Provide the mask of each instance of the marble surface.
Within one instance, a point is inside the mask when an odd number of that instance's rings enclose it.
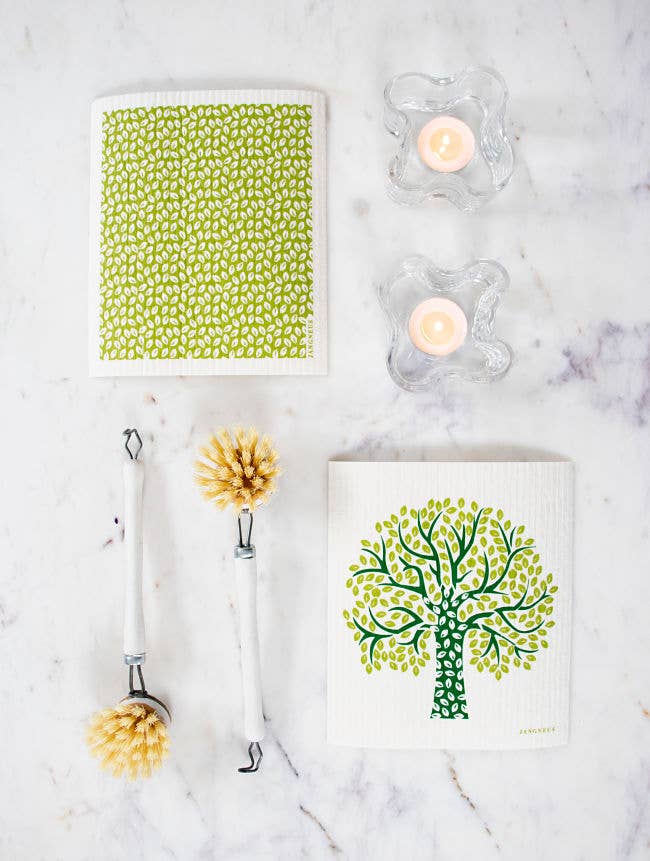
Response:
[[[650,11],[644,2],[450,2],[370,0],[359,2],[226,2],[2,0],[0,38],[0,375],[2,418],[0,629],[0,856],[4,859],[273,859],[314,858],[641,859],[650,854],[649,530],[650,310],[648,232],[650,197],[648,100]],[[329,748],[325,743],[326,462],[330,458],[532,458],[567,455],[577,463],[577,492],[571,741],[565,748],[527,752],[399,752]],[[311,85],[327,92],[329,112],[329,248],[330,374],[322,379],[88,379],[86,351],[89,102],[98,95],[151,87]],[[465,216],[441,201],[413,211],[399,208],[386,197],[382,177],[394,144],[381,126],[382,88],[392,74],[413,69],[445,74],[472,62],[494,65],[509,82],[518,167],[511,185],[481,213]],[[517,359],[504,381],[485,388],[460,383],[417,397],[396,389],[384,369],[385,334],[374,286],[388,265],[403,253],[424,253],[450,268],[477,256],[495,257],[509,269],[513,285],[501,312],[500,332],[512,345]],[[256,525],[261,571],[261,631],[268,733],[263,770],[256,778],[236,775],[242,756],[234,589],[228,566],[233,523],[199,500],[190,475],[194,451],[212,427],[254,421],[275,437],[286,467],[280,493]],[[120,433],[127,424],[141,428],[147,445],[146,570],[150,687],[174,709],[173,757],[162,772],[148,783],[124,784],[102,775],[83,747],[87,715],[118,698],[126,682],[121,662]]]

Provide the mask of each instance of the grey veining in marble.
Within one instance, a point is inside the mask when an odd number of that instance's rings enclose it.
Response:
[[[0,857],[14,861],[42,859],[405,859],[643,859],[650,854],[649,502],[650,498],[649,7],[643,0],[520,2],[251,0],[96,0],[0,0],[0,374],[2,447],[0,541]],[[566,748],[526,752],[399,752],[327,748],[325,739],[326,463],[329,458],[548,457],[556,453],[577,461],[577,491],[571,742]],[[153,87],[314,86],[328,94],[329,297],[330,373],[324,378],[88,379],[86,355],[89,104],[98,95]],[[412,69],[443,75],[476,62],[495,66],[509,83],[517,165],[511,184],[479,214],[463,215],[441,200],[419,209],[401,209],[384,194],[384,172],[395,145],[382,128],[382,88],[391,75]],[[460,383],[418,397],[396,389],[384,369],[386,337],[374,286],[395,258],[419,252],[452,269],[478,256],[498,259],[509,271],[512,285],[500,313],[500,335],[513,345],[516,362],[502,382],[484,388]],[[268,731],[263,771],[254,778],[236,774],[242,755],[237,628],[230,560],[233,524],[201,501],[190,477],[195,448],[215,425],[254,421],[275,437],[286,468],[279,495],[257,520],[256,535],[260,566],[260,618]],[[121,695],[121,430],[140,427],[147,447],[146,568],[150,687],[174,707],[173,754],[165,770],[149,782],[130,786],[103,776],[84,748],[87,715]]]

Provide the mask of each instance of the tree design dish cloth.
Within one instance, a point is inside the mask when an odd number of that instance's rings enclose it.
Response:
[[[572,573],[573,467],[569,462],[505,463],[330,463],[329,565],[328,741],[353,746],[419,748],[523,748],[559,745],[568,740]]]
[[[325,129],[325,96],[310,91],[212,91],[135,94],[98,99],[92,105],[89,342],[91,375],[288,374],[326,374]]]

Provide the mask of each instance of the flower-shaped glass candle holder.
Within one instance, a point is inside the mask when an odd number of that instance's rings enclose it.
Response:
[[[459,270],[448,271],[437,268],[430,260],[421,256],[412,256],[402,260],[391,274],[379,287],[379,299],[389,319],[390,340],[387,364],[393,380],[404,389],[414,391],[426,389],[442,379],[455,377],[477,382],[487,382],[498,378],[506,372],[511,362],[510,348],[493,335],[495,315],[501,298],[509,283],[508,273],[500,264],[491,260],[478,260]]]
[[[506,110],[508,95],[505,83],[498,73],[485,67],[469,67],[456,76],[437,78],[424,74],[410,73],[394,77],[385,88],[384,126],[399,139],[399,149],[388,166],[388,192],[393,199],[401,203],[416,204],[433,197],[445,197],[463,211],[475,210],[506,185],[512,174],[514,166],[513,150],[506,131]]]

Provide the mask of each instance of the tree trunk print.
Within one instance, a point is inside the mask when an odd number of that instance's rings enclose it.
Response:
[[[439,630],[437,635],[436,662],[436,675],[434,696],[431,717],[464,719],[468,718],[466,703],[463,660],[463,653],[464,639],[462,634],[455,634],[458,639],[450,637],[448,631]]]

